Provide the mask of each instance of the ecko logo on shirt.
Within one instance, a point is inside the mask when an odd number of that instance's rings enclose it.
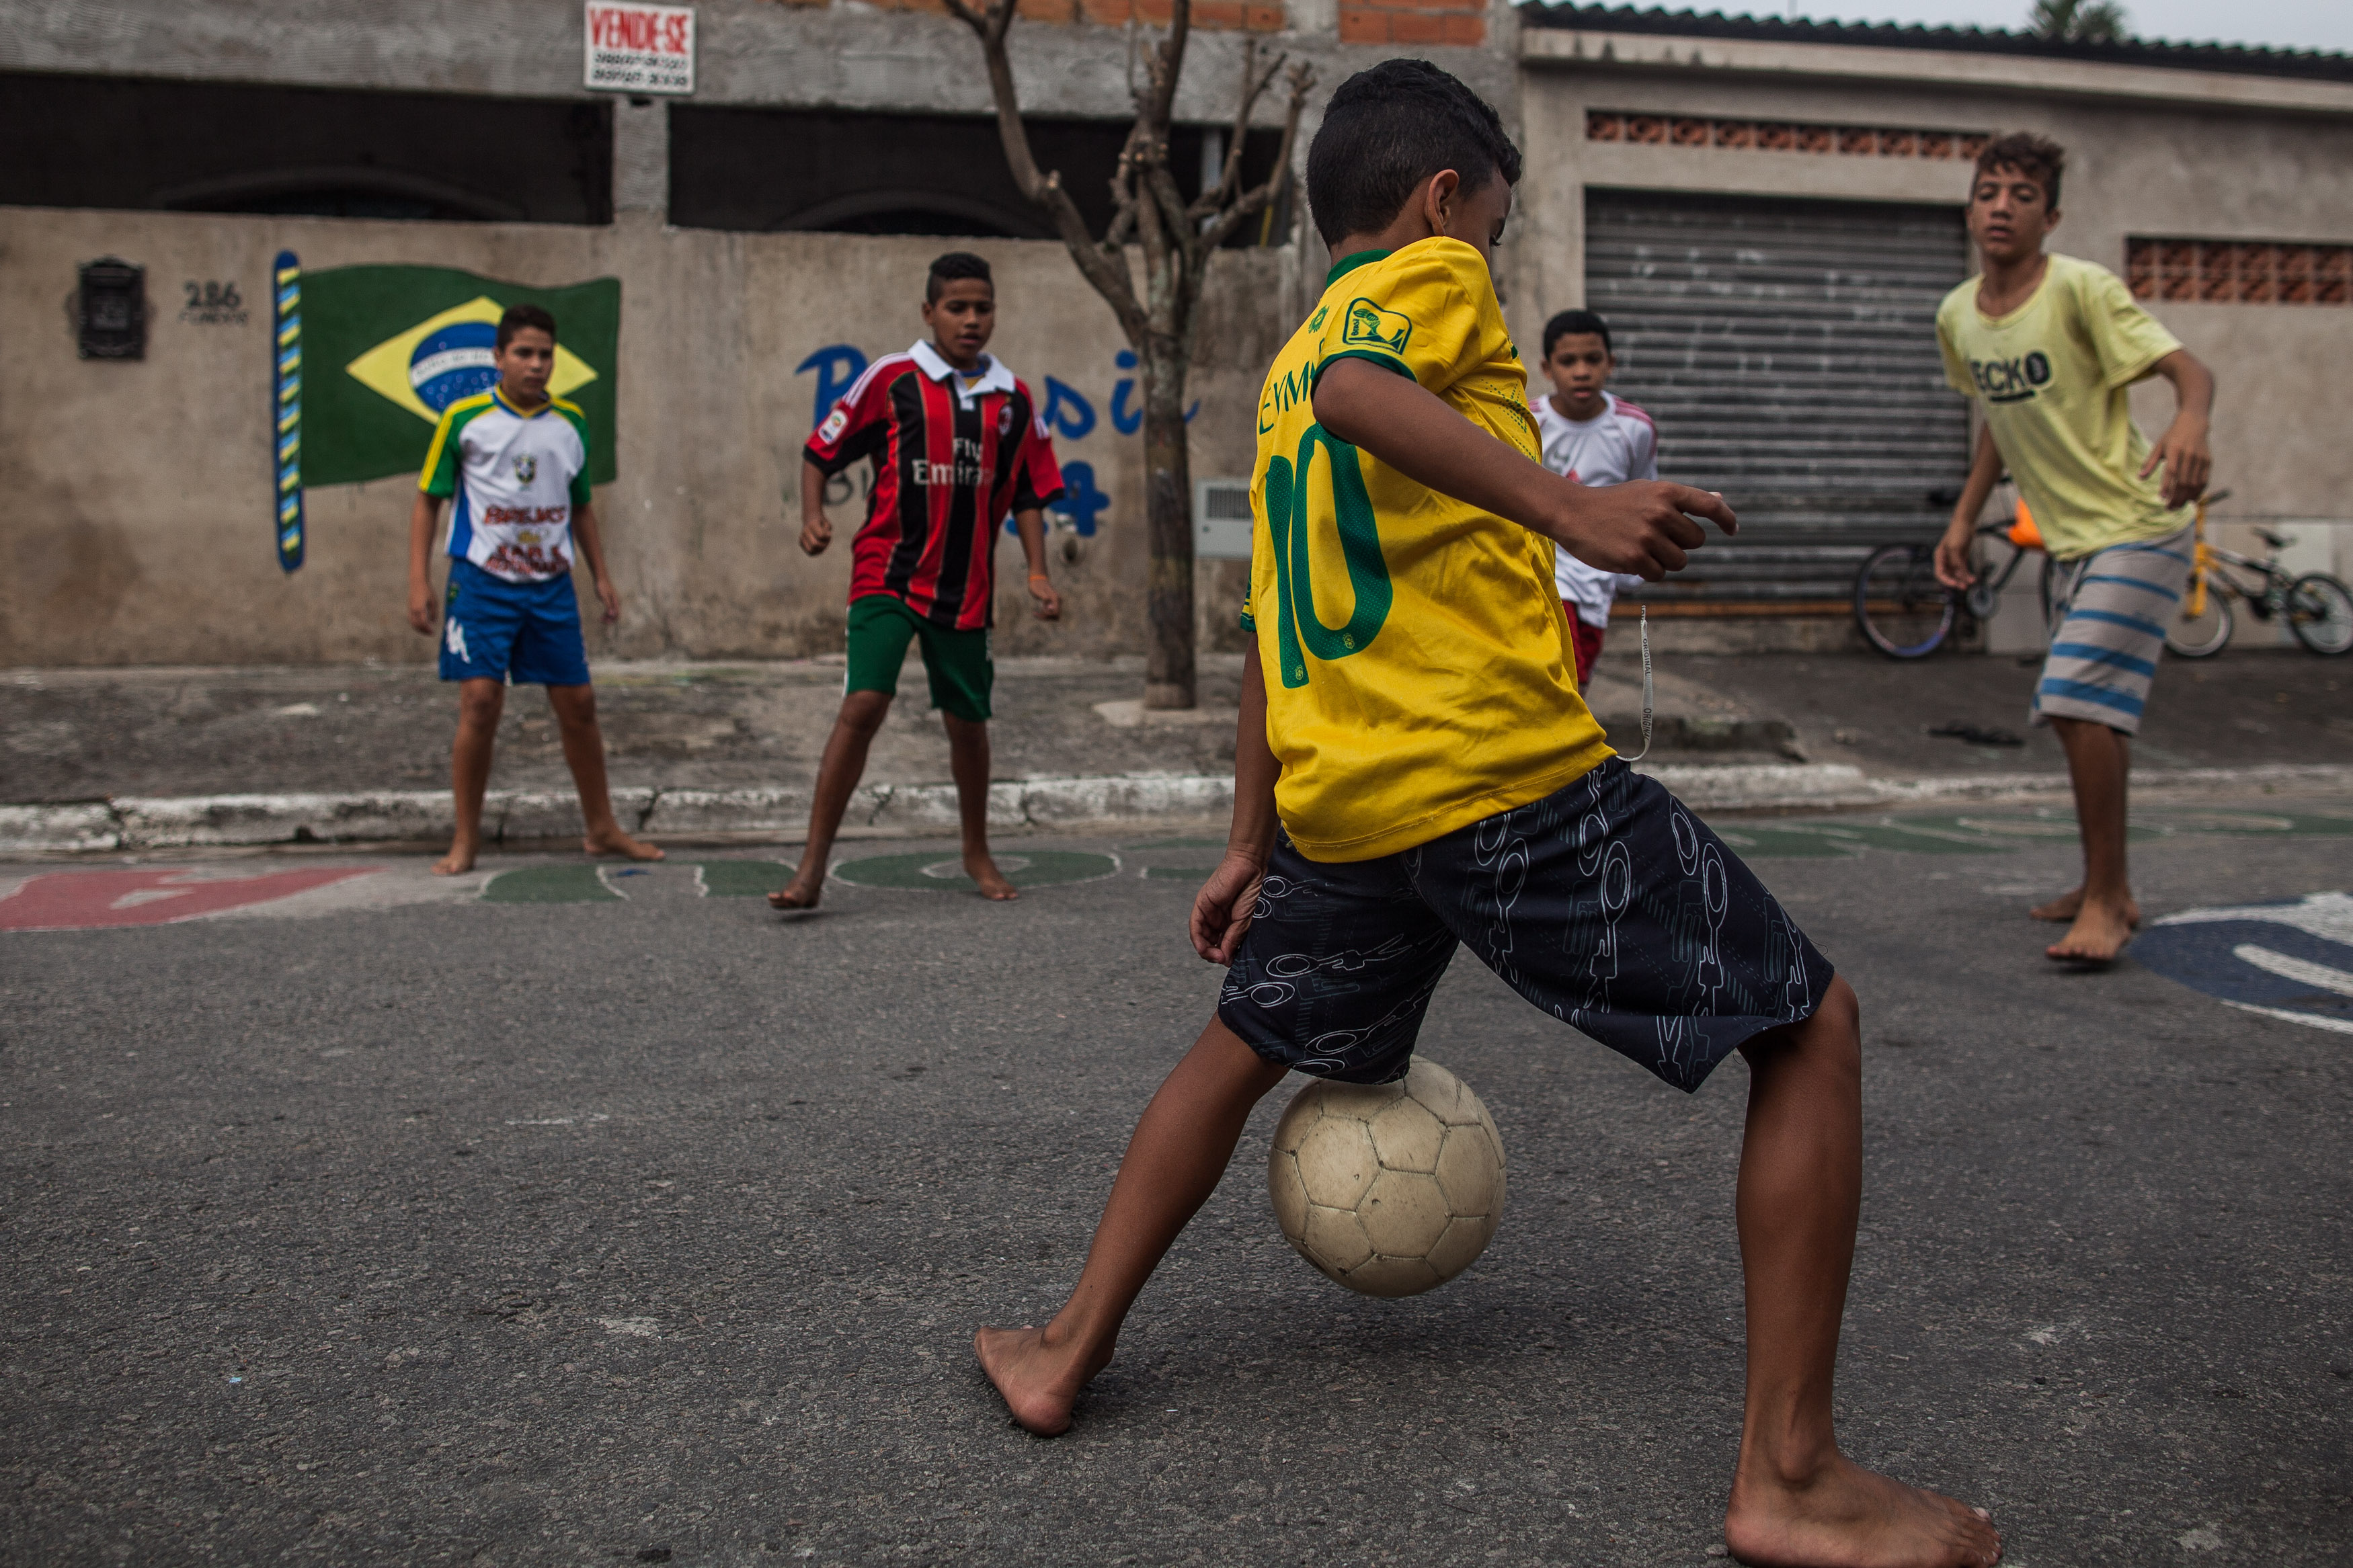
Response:
[[[2030,400],[2037,395],[2036,389],[2050,383],[2052,374],[2049,359],[2037,350],[2021,358],[1969,362],[1972,379],[1989,403],[2005,403]]]

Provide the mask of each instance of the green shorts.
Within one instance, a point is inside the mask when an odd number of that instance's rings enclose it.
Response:
[[[981,723],[990,719],[993,669],[987,628],[962,631],[943,627],[919,617],[893,595],[875,594],[855,600],[849,607],[845,693],[869,690],[895,693],[910,638],[920,638],[933,706],[957,719]]]

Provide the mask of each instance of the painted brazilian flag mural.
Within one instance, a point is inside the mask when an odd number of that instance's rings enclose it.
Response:
[[[581,406],[589,424],[591,482],[607,483],[616,477],[615,418],[620,283],[606,278],[554,289],[527,287],[444,268],[369,265],[305,272],[301,278],[304,360],[309,368],[302,395],[301,483],[306,487],[343,484],[418,471],[441,413],[451,402],[488,389],[498,380],[492,359],[496,323],[506,306],[527,301],[547,308],[558,323],[558,345],[551,392]]]

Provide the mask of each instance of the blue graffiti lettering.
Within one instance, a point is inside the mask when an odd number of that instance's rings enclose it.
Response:
[[[867,357],[856,347],[847,344],[835,344],[818,350],[794,368],[796,376],[817,369],[818,379],[811,424],[814,430],[839,398],[847,394],[868,365]]]
[[[1121,435],[1133,435],[1140,428],[1143,419],[1143,410],[1133,406],[1130,400],[1135,384],[1132,378],[1124,378],[1117,383],[1110,406],[1113,426]],[[1118,369],[1132,371],[1138,365],[1137,356],[1130,350],[1121,350],[1114,359]],[[1185,420],[1189,424],[1198,413],[1200,405],[1198,400],[1186,412]]]
[[[1111,506],[1111,499],[1098,489],[1092,463],[1081,461],[1063,465],[1060,470],[1064,491],[1062,498],[1050,504],[1046,510],[1069,518],[1080,537],[1092,537],[1098,531],[1097,516]],[[1018,522],[1008,516],[1004,526],[1008,533],[1018,533]]]
[[[1082,461],[1063,465],[1061,473],[1065,492],[1062,498],[1054,503],[1052,510],[1071,519],[1077,533],[1082,537],[1092,537],[1098,531],[1097,516],[1111,505],[1111,500],[1096,487],[1094,471],[1091,464]]]
[[[1044,383],[1048,395],[1041,417],[1051,432],[1067,440],[1082,440],[1092,432],[1097,423],[1097,416],[1089,400],[1076,390],[1054,377],[1047,376]]]

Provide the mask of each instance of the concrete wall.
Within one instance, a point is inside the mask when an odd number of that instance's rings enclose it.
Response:
[[[1062,461],[1088,460],[1113,503],[1075,562],[1055,565],[1069,605],[1060,626],[1029,618],[1015,542],[1000,545],[999,647],[1105,657],[1142,647],[1141,441],[1112,427],[1122,338],[1113,318],[1052,243],[686,232],[630,213],[611,227],[575,228],[0,209],[0,485],[12,500],[0,542],[0,664],[290,663],[425,659],[434,646],[405,626],[405,536],[414,482],[405,478],[309,492],[309,563],[289,577],[274,564],[269,520],[267,311],[250,308],[242,324],[192,324],[174,315],[181,279],[233,281],[252,305],[266,301],[269,258],[287,247],[312,270],[361,262],[430,263],[548,286],[613,275],[623,279],[617,479],[596,497],[628,616],[617,632],[590,631],[592,655],[797,657],[838,647],[857,505],[836,509],[840,543],[814,563],[797,550],[800,445],[811,428],[818,375],[793,368],[827,345],[850,343],[871,357],[902,349],[923,333],[918,310],[926,262],[952,244],[978,250],[997,264],[1001,324],[995,348],[1040,395],[1050,374],[1085,397],[1096,418],[1088,435],[1057,441]],[[1202,401],[1192,448],[1196,477],[1246,474],[1254,442],[1250,413],[1260,376],[1284,332],[1286,251],[1221,255],[1192,391]],[[139,363],[79,361],[65,307],[78,263],[109,253],[147,266],[152,321],[148,357]],[[1237,566],[1202,565],[1203,623],[1214,647],[1243,591]]]
[[[2257,110],[2230,101],[2239,79],[2182,71],[2143,72],[2136,95],[2007,91],[1976,69],[1978,60],[1915,51],[1844,51],[1894,58],[1867,73],[1807,75],[1807,52],[1716,46],[1668,51],[1665,39],[1636,39],[1642,59],[1561,58],[1561,35],[1528,30],[1523,102],[1531,172],[1523,187],[1511,316],[1523,342],[1535,341],[1547,313],[1584,303],[1584,192],[1589,186],[1874,201],[1966,202],[1968,161],[1588,142],[1587,110],[1965,132],[2039,131],[2070,151],[2054,247],[2123,272],[2127,236],[2353,243],[2353,87],[2292,83],[2302,107]],[[2353,355],[2353,307],[2154,302],[2148,308],[2217,374],[2219,395],[2212,437],[2218,483],[2235,492],[2217,516],[2353,519],[2353,442],[2346,441],[2335,381]],[[2135,389],[2135,415],[2154,433],[2173,412],[2170,387],[2158,381]],[[2336,527],[2329,551],[2340,572],[2353,567],[2353,528]]]
[[[584,99],[581,0],[274,0],[265,7],[246,0],[12,0],[0,37],[0,68]],[[993,109],[971,31],[947,16],[855,3],[697,0],[697,103],[799,105],[935,113],[987,113]],[[1499,105],[1514,97],[1515,68],[1507,48],[1518,34],[1512,6],[1497,0],[1292,0],[1288,30],[1260,37],[1261,45],[1314,62],[1327,90],[1351,72],[1400,51],[1437,58]],[[1124,29],[1045,21],[1051,6],[1031,4],[1013,34],[1015,77],[1026,108],[1035,113],[1124,118],[1132,112]],[[1245,34],[1196,27],[1175,110],[1180,121],[1229,122]],[[1391,18],[1425,12],[1454,21],[1454,30],[1387,41]],[[1260,123],[1280,124],[1281,103],[1269,100]],[[1489,34],[1502,48],[1472,47],[1473,31]]]

